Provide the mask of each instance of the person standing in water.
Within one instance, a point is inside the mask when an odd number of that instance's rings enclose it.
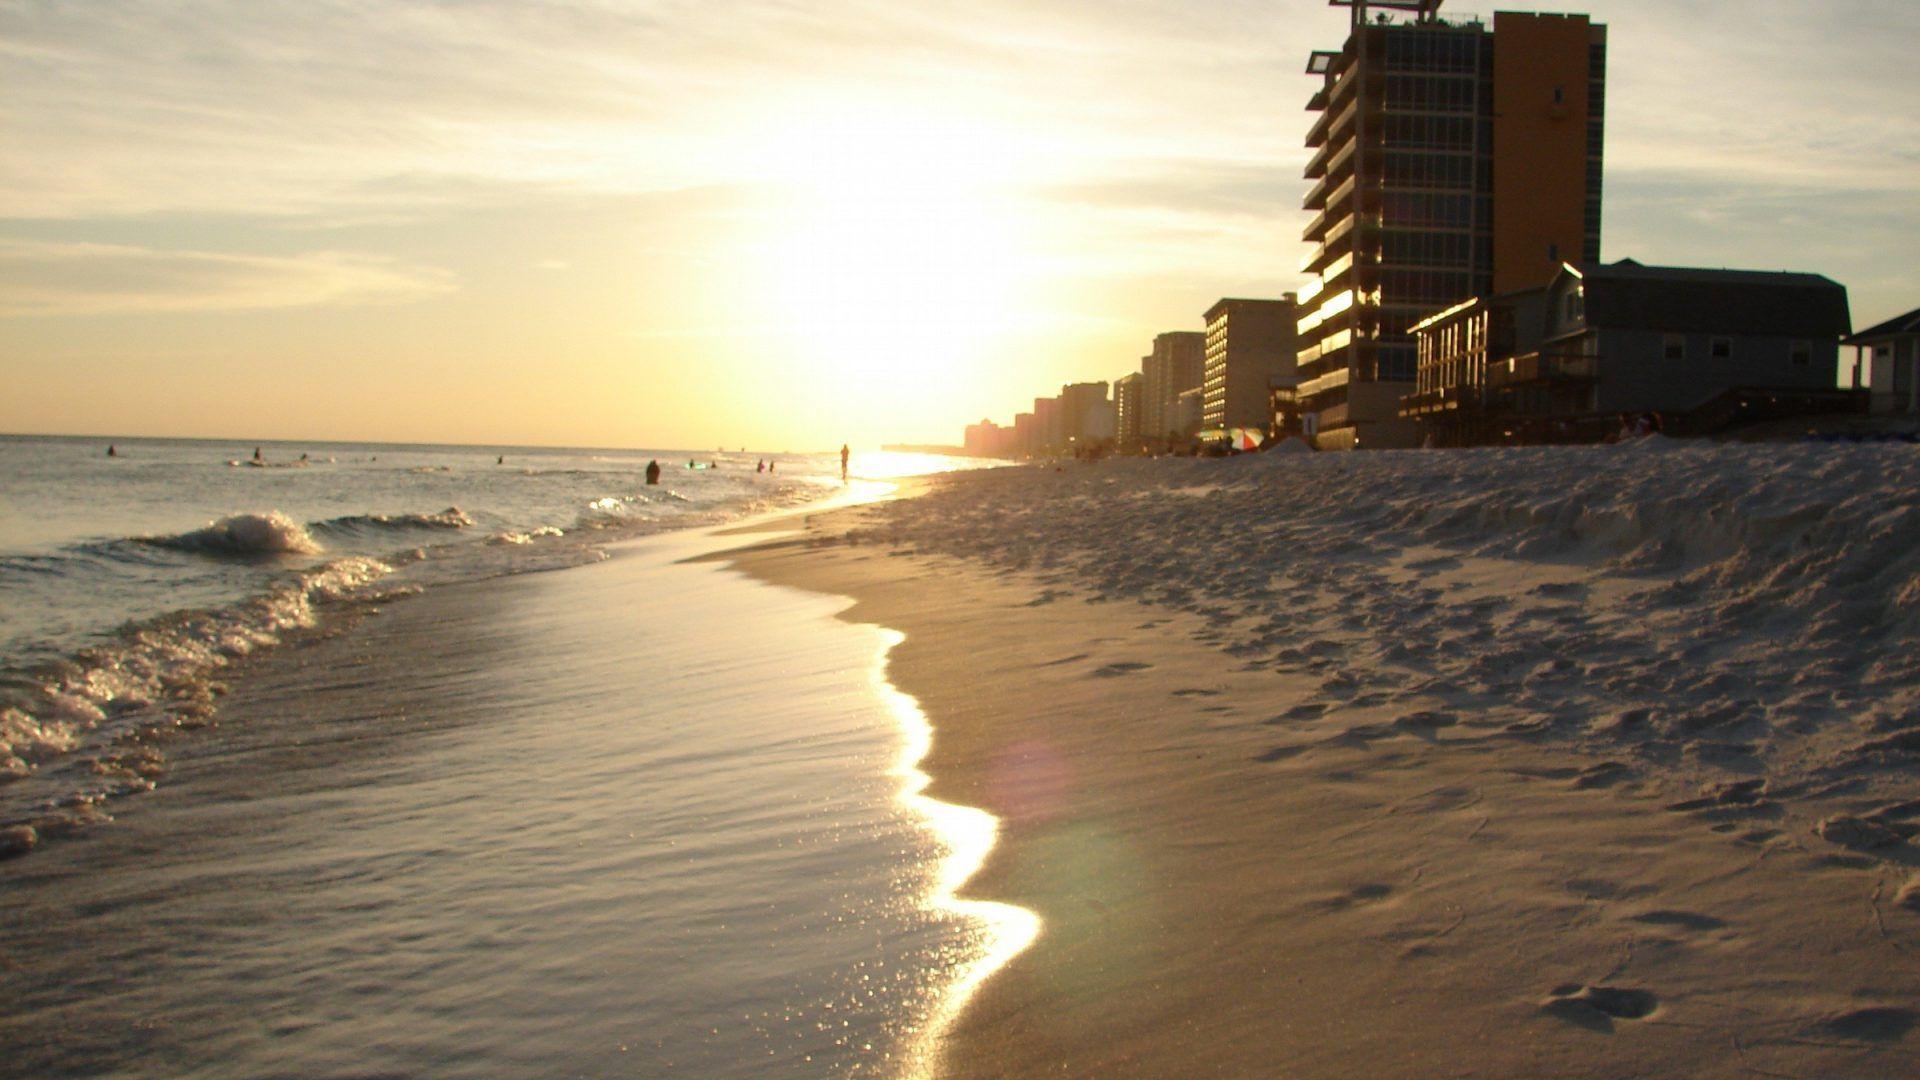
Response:
[[[841,476],[843,483],[847,481],[848,475],[849,447],[844,443],[840,450]]]
[[[645,472],[646,485],[658,485],[661,473],[661,468],[657,460],[650,460]]]

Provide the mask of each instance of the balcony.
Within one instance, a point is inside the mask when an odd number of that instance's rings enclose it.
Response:
[[[1310,148],[1318,148],[1326,143],[1333,119],[1333,114],[1329,112],[1322,112],[1310,129],[1305,141],[1305,145]]]
[[[1340,366],[1323,374],[1300,383],[1297,392],[1302,398],[1311,399],[1346,386],[1351,380],[1351,372],[1346,366]]]
[[[1351,251],[1330,261],[1321,271],[1321,278],[1324,286],[1330,287],[1336,284],[1344,284],[1343,280],[1355,264],[1355,254]]]
[[[1370,145],[1379,145],[1373,141],[1356,138],[1337,143],[1339,148],[1328,157],[1325,171],[1328,175],[1336,177],[1344,173],[1347,165],[1353,160],[1354,156],[1364,142]],[[1329,143],[1330,148],[1337,144]]]
[[[1597,357],[1581,354],[1549,353],[1537,352],[1487,364],[1487,384],[1491,389],[1525,385],[1589,383],[1596,380]]]
[[[1315,275],[1330,256],[1330,250],[1324,243],[1315,247],[1299,264],[1299,270],[1302,274]]]
[[[1344,160],[1347,151],[1344,144],[1339,142],[1325,142],[1317,151],[1310,160],[1303,173],[1304,177],[1310,180],[1317,179],[1326,174],[1336,159]]]
[[[1358,185],[1358,176],[1349,175],[1345,180],[1337,185],[1328,195],[1326,201],[1326,209],[1337,216],[1341,213],[1340,208],[1347,203]]]
[[[1334,183],[1332,177],[1322,177],[1311,187],[1309,192],[1303,201],[1302,208],[1308,210],[1316,210],[1323,209],[1328,201],[1326,197]]]
[[[1309,242],[1316,242],[1322,239],[1328,220],[1328,212],[1323,208],[1310,221],[1302,235],[1302,239]]]
[[[1343,133],[1349,130],[1359,113],[1362,100],[1357,98],[1344,108],[1334,112],[1330,110],[1329,115],[1335,117],[1327,131],[1327,138],[1333,142],[1341,141]]]
[[[1443,387],[1406,396],[1401,399],[1398,415],[1403,418],[1418,418],[1459,411],[1468,408],[1477,401],[1477,389],[1464,387]]]

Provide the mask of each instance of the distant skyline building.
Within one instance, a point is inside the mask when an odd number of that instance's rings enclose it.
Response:
[[[1063,386],[1059,397],[1061,414],[1063,444],[1078,444],[1112,437],[1111,407],[1108,398],[1108,384],[1103,381],[1070,384]]]
[[[990,419],[982,419],[979,423],[966,426],[963,443],[964,449],[970,454],[978,456],[999,456],[1009,453],[1013,448],[1014,429],[999,425]]]
[[[1204,333],[1196,331],[1175,331],[1156,335],[1152,352],[1142,360],[1142,437],[1148,439],[1164,438],[1171,434],[1182,434],[1175,412],[1180,392],[1201,387],[1204,377]]]
[[[1296,370],[1296,294],[1288,293],[1281,300],[1222,298],[1205,313],[1203,383],[1201,430],[1209,436],[1233,427],[1269,428],[1271,416],[1270,389],[1274,379],[1293,381]]]
[[[1142,435],[1141,410],[1144,376],[1141,372],[1133,372],[1115,381],[1113,397],[1115,438],[1116,448],[1122,452],[1129,452],[1138,448]]]
[[[1196,385],[1180,392],[1170,415],[1170,434],[1181,439],[1191,439],[1200,432],[1203,409],[1203,387]]]
[[[1405,445],[1418,438],[1418,425],[1397,417],[1399,397],[1414,390],[1416,360],[1410,326],[1462,300],[1543,285],[1563,262],[1597,263],[1600,249],[1606,29],[1583,16],[1496,11],[1491,28],[1476,17],[1440,18],[1441,0],[1327,0],[1351,9],[1351,33],[1342,50],[1313,52],[1306,70],[1324,80],[1307,105],[1320,115],[1309,131],[1306,209],[1317,212],[1302,235],[1314,248],[1301,268],[1317,278],[1299,293],[1298,394],[1325,447]]]
[[[1035,449],[1039,450],[1059,446],[1064,440],[1064,431],[1061,416],[1060,402],[1058,397],[1037,398],[1033,402]]]

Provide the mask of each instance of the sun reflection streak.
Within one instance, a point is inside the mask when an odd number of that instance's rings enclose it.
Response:
[[[923,794],[932,778],[919,767],[932,746],[933,729],[916,699],[895,687],[887,677],[886,664],[892,649],[906,639],[904,633],[882,627],[883,646],[879,651],[874,680],[879,694],[906,736],[893,774],[903,781],[899,798],[926,822],[945,850],[925,905],[930,909],[950,913],[980,927],[972,958],[951,969],[954,979],[909,1048],[905,1076],[923,1078],[934,1074],[941,1042],[979,986],[1037,939],[1042,923],[1036,912],[1012,904],[963,898],[957,893],[983,864],[997,837],[998,819],[983,809],[944,802]]]

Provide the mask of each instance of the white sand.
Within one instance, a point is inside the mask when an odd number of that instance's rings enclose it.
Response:
[[[1039,911],[1042,937],[980,993],[950,1039],[947,1067],[956,1075],[1729,1075],[1912,1075],[1920,1040],[1920,890],[1913,883],[1920,746],[1920,454],[1905,446],[1691,446],[1654,440],[1616,448],[1271,456],[1014,469],[942,480],[923,497],[813,520],[813,541],[748,556],[757,574],[860,599],[848,616],[904,630],[893,681],[919,698],[936,729],[930,794],[1000,814],[1004,837],[972,891]]]

